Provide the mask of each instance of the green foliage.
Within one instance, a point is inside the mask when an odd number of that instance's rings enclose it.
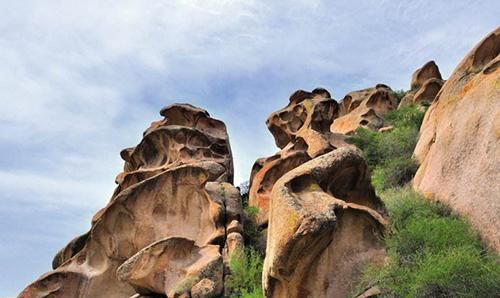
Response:
[[[263,266],[263,256],[261,255],[255,250],[251,248],[247,248],[246,250],[233,253],[230,260],[230,266],[231,274],[229,278],[225,283],[225,285],[230,292],[230,297],[257,298],[262,298],[264,297],[261,285],[261,278]]]
[[[219,195],[223,198],[225,198],[226,195],[224,185],[222,184],[221,183],[219,191]]]
[[[243,235],[245,240],[245,245],[253,248],[257,250],[263,250],[259,246],[259,240],[261,237],[262,230],[256,223],[256,217],[259,213],[259,209],[257,206],[253,206],[249,205],[249,182],[247,181],[240,184],[240,190],[244,212],[244,231]]]
[[[500,293],[500,269],[498,255],[488,255],[482,248],[478,236],[469,226],[466,222],[453,214],[442,204],[431,202],[422,197],[408,188],[401,188],[382,192],[381,196],[387,206],[392,222],[385,240],[389,258],[387,264],[382,267],[371,267],[367,268],[360,282],[358,290],[376,283],[383,291],[385,297],[498,297]]]
[[[375,167],[372,174],[372,183],[377,190],[381,190],[393,187],[403,186],[404,185],[411,181],[418,168],[418,165],[416,161],[410,158],[403,158],[395,158],[391,160],[387,160],[382,166]]]
[[[260,227],[256,223],[256,217],[259,211],[258,207],[254,206],[246,205],[244,207],[244,211],[246,219],[244,223],[244,228],[245,226],[244,233],[245,245],[258,249],[259,238],[261,237],[261,233],[262,231]]]
[[[392,91],[392,95],[396,98],[397,104],[399,104],[404,96],[409,92],[402,89],[398,89],[400,90],[396,90]]]
[[[418,139],[419,130],[425,111],[418,107],[414,106],[408,106],[401,109],[388,112],[385,116],[385,120],[388,125],[394,126],[393,130],[386,132],[375,132],[365,128],[361,128],[357,129],[355,134],[348,141],[363,150],[365,156],[369,167],[373,173],[372,177],[374,186],[380,191],[392,187],[403,186],[411,180],[417,169],[417,163],[411,158]]]
[[[403,107],[397,110],[388,111],[384,117],[384,118],[387,123],[396,127],[411,127],[419,129],[424,117],[425,113],[425,109],[414,105]]]

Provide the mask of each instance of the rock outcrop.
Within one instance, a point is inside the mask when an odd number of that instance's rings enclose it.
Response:
[[[297,91],[290,98],[289,104],[269,117],[267,124],[281,150],[274,156],[257,160],[252,171],[249,196],[249,203],[259,208],[258,224],[267,229],[267,245],[263,276],[263,284],[267,297],[344,297],[363,266],[370,262],[382,262],[386,255],[381,238],[386,222],[384,205],[376,196],[370,181],[366,163],[359,150],[344,142],[346,135],[330,131],[333,122],[340,114],[355,111],[357,107],[350,108],[346,101],[342,109],[323,88],[311,92]],[[373,96],[368,96],[363,104],[372,99],[370,109],[384,111],[389,107],[394,108],[386,87],[377,87],[383,90],[366,91]]]
[[[480,232],[483,238],[490,247],[500,252],[500,108],[500,28],[497,28],[477,45],[461,62],[444,85],[426,114],[420,131],[421,135],[415,150],[415,156],[421,163],[414,180],[414,187],[430,198],[442,201],[467,218]]]
[[[329,128],[334,118],[338,116],[339,108],[337,102],[331,99],[328,91],[319,88],[309,92],[298,90],[290,96],[289,104],[284,108],[271,114],[265,123],[273,135],[277,146],[283,150],[270,157],[257,160],[253,167],[250,181],[249,198],[249,204],[259,208],[257,219],[258,224],[263,227],[267,226],[269,206],[269,196],[276,181],[287,172],[313,158],[339,147],[349,145],[344,142],[345,136],[341,134],[330,133]]]
[[[339,117],[334,120],[331,126],[331,131],[335,133],[347,134],[351,134],[359,127],[364,127],[375,131],[383,127],[384,123],[383,115],[388,111],[396,108],[397,104],[396,100],[390,87],[383,84],[379,84],[374,87],[351,92],[346,95],[339,104]]]
[[[242,209],[239,191],[232,185],[233,165],[228,137],[224,123],[210,117],[206,111],[186,104],[176,104],[163,109],[161,114],[165,119],[153,123],[145,132],[142,140],[136,147],[123,150],[120,154],[125,161],[124,170],[116,179],[118,185],[108,205],[95,215],[89,233],[75,239],[55,257],[53,264],[54,269],[27,287],[18,297],[24,298],[55,297],[127,298],[132,296],[137,297],[217,297],[223,290],[224,256],[230,255],[233,249],[240,248],[243,244],[241,233],[241,225]]]
[[[411,88],[409,92],[404,96],[399,104],[398,108],[404,107],[412,104],[429,105],[433,102],[445,81],[442,78],[437,64],[431,60],[415,71],[412,76],[411,85],[410,83]]]

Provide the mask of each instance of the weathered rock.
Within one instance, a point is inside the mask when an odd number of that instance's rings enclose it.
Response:
[[[386,126],[379,129],[378,132],[389,132],[393,130],[394,130],[394,126],[390,125],[391,126]]]
[[[375,87],[351,92],[345,96],[339,105],[340,107],[340,117],[334,120],[331,126],[331,131],[335,133],[347,134],[351,134],[359,127],[364,127],[373,130],[377,130],[382,127],[384,123],[383,116],[386,112],[395,108],[397,104],[390,88],[383,84],[379,84]]]
[[[357,298],[363,298],[378,297],[382,292],[379,287],[375,286],[373,286],[365,291],[361,294],[356,297]]]
[[[345,136],[341,134],[330,133],[330,127],[333,120],[338,114],[338,104],[331,98],[328,91],[319,88],[309,92],[298,90],[291,95],[289,104],[284,108],[271,114],[266,123],[274,137],[277,146],[283,149],[274,156],[257,160],[253,167],[250,181],[249,200],[250,205],[257,206],[259,210],[256,223],[264,228],[267,224],[269,205],[269,196],[276,181],[288,171],[313,158],[339,147],[348,146],[344,141]]]
[[[415,93],[413,99],[413,103],[420,104],[429,105],[433,102],[441,88],[444,82],[443,80],[434,78],[431,78],[424,82],[424,84]]]
[[[155,242],[141,250],[121,265],[117,270],[117,274],[119,279],[133,286],[137,292],[142,294],[159,293],[166,293],[168,297],[178,296],[186,293],[190,293],[192,288],[196,285],[196,289],[198,293],[202,291],[207,295],[202,297],[212,297],[222,292],[223,264],[218,245],[206,245],[202,247],[197,246],[193,240],[179,237],[172,237]],[[208,289],[197,284],[202,280],[206,280],[203,284],[208,285]]]
[[[142,141],[136,147],[123,150],[120,154],[125,161],[124,170],[116,179],[118,185],[108,205],[95,215],[88,236],[75,239],[56,256],[54,263],[55,270],[46,274],[25,289],[18,297],[24,298],[45,297],[97,297],[118,298],[129,297],[135,294],[189,296],[192,289],[211,297],[221,294],[223,288],[222,279],[222,258],[220,254],[226,241],[226,227],[234,221],[239,222],[242,214],[239,192],[231,183],[233,175],[233,166],[228,137],[224,124],[220,121],[209,117],[208,112],[186,104],[168,106],[160,112],[166,119],[151,124],[144,134]],[[181,293],[173,279],[183,283],[189,276],[198,278],[197,283],[207,278],[213,283],[208,290],[206,281],[198,285],[194,284]],[[188,266],[191,271],[180,271],[181,264]],[[159,275],[163,286],[157,285]],[[174,261],[165,256],[176,256]],[[118,268],[121,275],[121,280],[117,275]],[[148,264],[147,268],[137,264]]]
[[[225,264],[228,265],[231,257],[233,253],[244,250],[244,240],[243,235],[237,232],[229,232],[226,239],[226,244],[225,244],[223,253],[224,259]]]
[[[69,244],[58,252],[54,258],[52,264],[52,268],[55,269],[61,265],[67,260],[69,259],[81,250],[84,246],[88,238],[89,234],[90,233],[86,233],[73,239]]]
[[[277,181],[273,189],[269,219],[267,248],[263,276],[264,289],[267,297],[345,297],[362,268],[368,263],[382,263],[385,257],[385,253],[382,236],[387,221],[384,217],[384,208],[371,186],[366,164],[359,150],[351,148],[340,148],[316,158],[290,171]]]
[[[421,163],[414,179],[414,187],[428,197],[445,203],[465,217],[478,229],[489,246],[500,251],[500,120],[500,28],[497,28],[477,45],[462,61],[441,89],[437,99],[433,102],[425,116],[420,132],[421,136],[415,150],[415,156]]]
[[[399,104],[398,109],[408,105],[418,104],[426,106],[430,105],[435,99],[445,81],[442,78],[437,65],[434,61],[429,61],[420,68],[415,71],[412,76],[411,89],[403,98]]]
[[[259,208],[257,223],[266,230],[267,236],[266,256],[264,265],[263,282],[267,297],[344,297],[363,266],[370,262],[381,262],[386,255],[381,238],[386,223],[384,206],[376,196],[371,185],[366,163],[358,150],[345,142],[346,135],[331,132],[339,115],[346,117],[362,108],[382,114],[396,105],[388,86],[378,85],[374,88],[351,93],[340,105],[340,109],[330,103],[331,98],[312,92],[298,91],[293,94],[287,107],[270,115],[267,123],[281,150],[273,156],[257,160],[252,170],[248,203]]]
[[[438,67],[435,62],[432,60],[423,65],[422,67],[418,69],[413,73],[410,86],[412,90],[416,90],[420,89],[427,80],[431,79],[435,79],[442,80],[442,78]]]
[[[410,89],[410,91],[405,94],[405,95],[401,100],[398,106],[398,109],[403,108],[401,107],[409,106],[413,104],[414,104],[414,91],[411,91]]]

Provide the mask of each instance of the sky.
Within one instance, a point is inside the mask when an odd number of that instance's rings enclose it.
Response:
[[[0,0],[0,169],[0,298],[16,296],[25,286],[50,269],[53,256],[74,237],[88,231],[92,214],[107,203],[115,186],[114,179],[124,165],[118,154],[121,149],[136,145],[151,122],[160,119],[159,109],[174,102],[190,103],[208,110],[212,117],[223,120],[227,125],[234,157],[236,185],[247,180],[253,163],[259,157],[273,155],[278,149],[264,123],[268,115],[286,105],[290,94],[297,89],[311,90],[323,86],[338,100],[350,91],[385,83],[395,89],[408,89],[412,72],[429,60],[436,60],[445,79],[469,50],[483,37],[498,26],[500,1],[392,1],[388,0],[370,1],[274,1],[234,0],[106,1],[102,0],[72,1]]]

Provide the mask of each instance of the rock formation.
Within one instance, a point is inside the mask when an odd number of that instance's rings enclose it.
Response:
[[[123,150],[120,154],[125,161],[124,170],[116,179],[118,185],[108,205],[94,216],[90,232],[74,240],[56,256],[53,263],[54,269],[27,287],[18,297],[25,298],[58,297],[120,298],[157,296],[166,297],[217,297],[223,292],[224,256],[229,256],[233,249],[242,247],[241,224],[242,209],[239,191],[232,185],[233,165],[228,137],[224,123],[210,117],[206,111],[186,104],[177,104],[165,108],[160,112],[164,119],[153,123],[145,132],[142,140],[136,147]]]
[[[369,262],[382,262],[385,254],[381,237],[386,223],[384,206],[376,196],[372,186],[366,164],[359,150],[344,142],[345,135],[329,131],[333,121],[341,114],[355,111],[357,107],[351,107],[346,101],[344,107],[340,107],[325,89],[316,89],[312,92],[296,91],[290,98],[289,104],[283,109],[271,114],[266,123],[282,151],[273,156],[257,160],[252,171],[249,198],[250,204],[259,207],[258,223],[267,230],[267,245],[263,276],[263,284],[267,297],[343,297],[349,292],[351,284],[363,266]],[[365,92],[371,95],[362,100],[362,104],[378,112],[394,106],[384,85]]]
[[[420,131],[421,135],[415,151],[415,156],[421,163],[414,180],[414,187],[430,198],[440,200],[468,218],[473,225],[478,229],[489,246],[500,251],[500,168],[500,29],[499,27],[477,45],[461,62],[444,85],[426,114]]]
[[[399,105],[398,108],[413,104],[429,105],[433,102],[444,83],[444,81],[441,76],[439,69],[435,62],[431,60],[415,71],[412,76],[411,85],[410,83],[411,88],[409,92],[404,96]]]
[[[359,127],[364,127],[373,130],[377,130],[383,127],[384,124],[383,115],[388,111],[396,108],[397,104],[396,100],[393,95],[391,88],[383,84],[379,84],[374,87],[351,92],[344,97],[340,103],[338,117],[333,122],[331,126],[331,131],[335,133],[351,134]]]

